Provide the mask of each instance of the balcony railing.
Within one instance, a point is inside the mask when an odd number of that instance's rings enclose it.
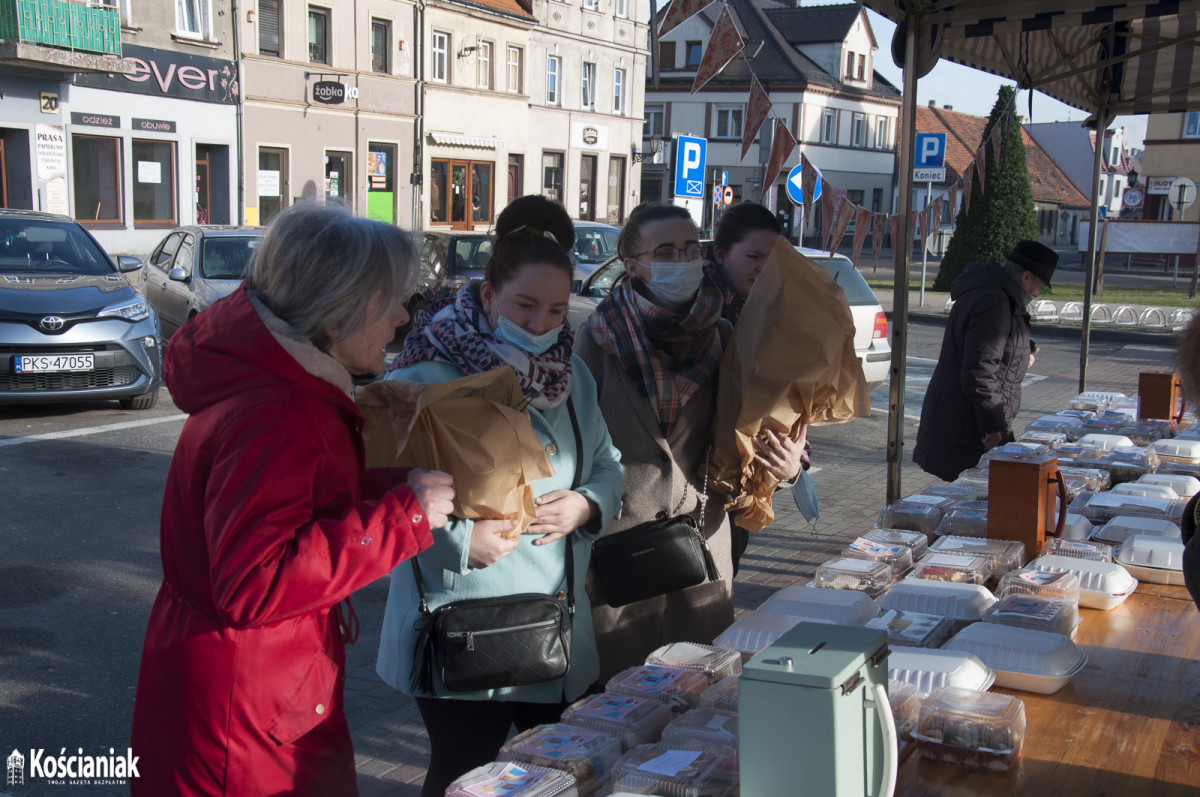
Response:
[[[81,53],[121,55],[119,11],[93,2],[76,2],[72,0],[0,0],[0,39],[48,46]]]

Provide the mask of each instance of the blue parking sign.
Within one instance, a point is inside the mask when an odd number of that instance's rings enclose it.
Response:
[[[707,141],[703,138],[684,136],[679,136],[676,142],[676,157],[674,195],[679,197],[704,199],[706,153]]]
[[[944,168],[944,162],[947,137],[945,133],[917,133],[913,167],[922,169],[935,168]]]

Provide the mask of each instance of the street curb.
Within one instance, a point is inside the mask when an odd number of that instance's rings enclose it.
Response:
[[[1121,329],[1096,325],[1091,325],[1088,340],[1110,343],[1156,345],[1173,344],[1177,343],[1178,333],[1167,331],[1161,332]],[[1070,326],[1033,323],[1032,328],[1035,340],[1037,336],[1047,336],[1067,338],[1081,338],[1081,326]],[[910,322],[943,326],[949,317],[947,313],[914,312],[910,310],[908,317]],[[889,310],[886,314],[890,326],[893,321],[893,311]]]

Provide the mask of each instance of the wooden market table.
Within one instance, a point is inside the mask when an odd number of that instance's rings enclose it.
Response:
[[[900,765],[896,795],[1078,795],[1097,796],[1200,795],[1200,614],[1184,587],[1144,584],[1120,606],[1109,612],[1081,608],[1082,621],[1074,640],[1090,657],[1087,666],[1068,685],[1051,696],[995,688],[1025,701],[1028,727],[1021,756],[1007,773],[981,772],[925,760],[914,750]]]

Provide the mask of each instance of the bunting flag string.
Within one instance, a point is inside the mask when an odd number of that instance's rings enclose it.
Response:
[[[723,6],[722,10],[705,49],[690,92],[694,94],[708,82],[744,49],[745,43],[730,13],[728,6]]]
[[[872,238],[873,270],[877,270],[878,265],[888,221],[888,215],[883,213],[873,213],[871,218],[872,226]]]
[[[855,217],[857,205],[840,195],[835,212],[835,221],[831,244],[829,246],[831,258],[835,255],[840,244],[850,223]]]
[[[772,146],[764,176],[762,195],[764,200],[790,154],[796,149],[797,143],[791,132],[782,120],[776,119],[772,140]]]
[[[855,216],[855,227],[851,260],[856,266],[859,259],[872,218],[872,213],[868,209],[848,203],[854,208]]]
[[[663,36],[709,5],[714,0],[673,0],[659,28],[658,37]]]
[[[741,160],[745,159],[749,149],[755,140],[771,109],[771,103],[769,97],[756,76],[751,74],[751,89],[747,106],[742,141]]]

